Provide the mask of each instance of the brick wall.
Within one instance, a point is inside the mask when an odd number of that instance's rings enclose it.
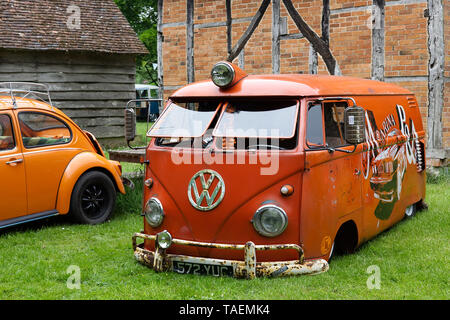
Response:
[[[427,19],[423,13],[427,8],[427,0],[386,0],[385,9],[385,81],[392,82],[409,89],[416,94],[425,126],[427,117],[428,89],[428,74]],[[370,78],[372,47],[371,29],[372,1],[330,0],[330,47],[340,66],[343,75]],[[211,67],[218,61],[227,59],[226,7],[224,0],[195,0],[194,6],[195,42],[195,81],[209,78]],[[166,98],[179,87],[186,84],[186,0],[164,0],[162,28],[164,36],[163,55],[165,96]],[[263,19],[244,49],[244,70],[250,74],[272,73],[272,8],[270,4]],[[309,42],[305,39],[288,39],[282,38],[280,42],[280,73],[308,73]],[[234,45],[246,29],[261,3],[261,0],[232,0],[232,36]],[[445,80],[443,119],[443,149],[450,149],[450,51],[450,36],[445,38]],[[322,4],[322,0],[293,0],[293,4],[308,24],[320,35]],[[282,3],[280,16],[285,20],[288,34],[295,34],[299,32]],[[450,0],[443,0],[445,35],[450,34]],[[319,55],[319,73],[325,74],[329,73]]]

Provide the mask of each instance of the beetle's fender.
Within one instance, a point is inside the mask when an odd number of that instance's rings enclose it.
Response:
[[[118,189],[123,194],[125,194],[125,189],[121,178],[120,165],[118,162],[109,160],[97,154],[90,152],[82,152],[74,157],[67,166],[62,177],[59,188],[56,205],[56,210],[61,214],[68,214],[70,207],[71,195],[76,183],[83,173],[89,170],[97,168],[106,173],[114,179],[114,182]]]

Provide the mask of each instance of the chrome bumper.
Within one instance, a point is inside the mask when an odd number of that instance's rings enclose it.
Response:
[[[233,277],[240,278],[253,279],[257,277],[276,277],[309,274],[317,274],[325,272],[330,268],[327,261],[322,259],[310,260],[305,261],[302,248],[295,244],[267,245],[256,245],[250,241],[243,245],[224,244],[214,243],[199,242],[176,239],[172,239],[172,244],[209,248],[223,249],[244,250],[244,261],[215,259],[179,255],[167,254],[165,249],[158,246],[156,239],[157,235],[150,235],[142,233],[136,233],[132,236],[134,255],[136,260],[158,272],[173,271],[173,261],[220,266],[231,266],[233,270]],[[299,259],[290,261],[264,262],[256,262],[256,250],[282,250],[284,249],[292,249],[297,251],[299,255]],[[137,246],[137,238],[151,240],[155,241],[155,251],[150,251],[143,248],[143,243]]]

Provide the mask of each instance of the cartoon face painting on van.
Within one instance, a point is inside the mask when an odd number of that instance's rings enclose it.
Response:
[[[179,89],[170,96],[161,115],[146,135],[152,138],[145,155],[145,184],[143,202],[144,230],[133,235],[134,256],[137,260],[158,272],[169,271],[185,274],[230,275],[241,278],[270,277],[320,273],[329,270],[328,260],[337,252],[351,252],[363,243],[424,206],[425,190],[425,133],[416,99],[410,91],[390,83],[339,76],[311,75],[249,75],[230,62],[218,62],[211,71],[211,80],[195,82]],[[133,110],[128,110],[126,124],[134,125]]]

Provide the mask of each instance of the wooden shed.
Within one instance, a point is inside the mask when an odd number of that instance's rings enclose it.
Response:
[[[82,128],[91,132],[102,142],[110,145],[123,142],[124,131],[123,110],[128,100],[135,98],[135,57],[148,52],[116,5],[113,0],[42,0],[38,1],[28,0],[1,0],[0,5],[0,82],[20,81],[44,83],[49,86],[54,105],[60,108],[77,122]]]

